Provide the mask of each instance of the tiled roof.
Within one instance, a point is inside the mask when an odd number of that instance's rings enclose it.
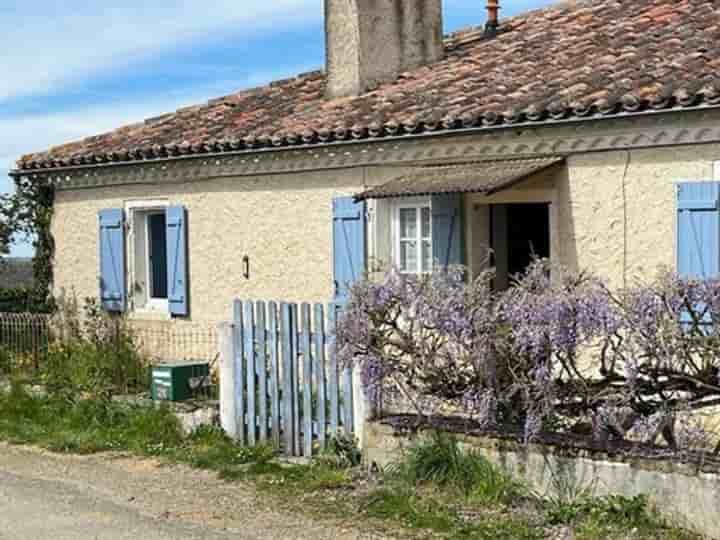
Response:
[[[416,170],[359,194],[356,199],[360,200],[448,193],[479,193],[492,194],[508,188],[527,178],[533,174],[564,161],[562,157],[503,160],[495,160],[439,166],[420,167]]]
[[[18,164],[22,170],[164,158],[182,155],[370,139],[409,134],[602,116],[720,104],[720,9],[714,0],[586,0],[569,2],[502,21],[500,35],[486,40],[480,27],[460,31],[446,37],[446,57],[441,61],[401,75],[399,79],[356,98],[324,99],[325,77],[320,71],[238,93],[80,141],[23,157]]]

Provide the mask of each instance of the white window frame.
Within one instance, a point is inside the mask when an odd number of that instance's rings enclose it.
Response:
[[[393,262],[398,271],[407,275],[420,275],[432,272],[432,212],[431,199],[428,197],[409,197],[395,200],[393,203],[392,214],[392,250]],[[400,216],[402,209],[416,209],[416,217],[417,266],[415,270],[402,270],[401,265],[401,259]],[[428,239],[430,243],[431,261],[431,269],[423,270],[422,242]],[[426,238],[422,236],[422,209],[427,209],[430,214],[430,236]]]
[[[149,209],[143,211],[143,225],[145,236],[145,274],[145,281],[147,289],[145,304],[147,308],[152,311],[163,312],[169,312],[169,303],[168,298],[157,298],[152,296],[152,290],[151,267],[149,256],[150,250],[150,225],[149,216],[163,214],[163,210],[159,209]]]
[[[149,224],[146,218],[150,214],[164,212],[170,205],[168,200],[162,199],[126,201],[125,206],[129,226],[127,233],[127,241],[126,246],[129,278],[128,283],[131,310],[139,315],[146,315],[170,317],[169,300],[150,297],[150,268],[148,256],[149,252]],[[136,298],[135,284],[137,283],[136,275],[137,271],[135,258],[136,246],[136,241],[139,234],[143,235],[145,250],[145,281],[146,289],[143,293],[143,299],[142,307],[138,307],[139,303]],[[142,214],[142,224],[137,231],[138,214]]]

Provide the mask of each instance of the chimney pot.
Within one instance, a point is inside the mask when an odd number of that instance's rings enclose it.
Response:
[[[487,7],[488,15],[488,19],[485,26],[485,35],[491,37],[496,35],[499,27],[499,11],[500,9],[499,0],[488,0]]]
[[[328,97],[355,96],[366,92],[384,82],[393,81],[402,73],[440,60],[444,53],[442,14],[442,0],[325,0],[326,59],[327,89]]]

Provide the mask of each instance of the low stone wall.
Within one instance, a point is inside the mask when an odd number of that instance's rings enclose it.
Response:
[[[516,477],[523,480],[540,495],[554,495],[561,489],[587,489],[597,496],[613,494],[628,496],[646,494],[659,511],[675,524],[715,539],[720,539],[720,470],[716,467],[691,465],[652,458],[627,458],[593,450],[536,444],[527,446],[517,441],[486,436],[458,434],[457,438],[464,449],[478,449],[492,462],[506,469]],[[432,433],[428,430],[416,432],[401,431],[386,422],[368,422],[365,428],[363,449],[368,464],[383,468],[400,457],[404,449]]]
[[[116,396],[112,398],[115,401],[134,404],[149,407],[167,406],[176,417],[178,419],[181,430],[184,436],[188,437],[201,427],[206,426],[215,426],[219,425],[219,402],[215,400],[201,400],[197,401],[193,400],[182,402],[155,401],[145,396],[132,396]]]

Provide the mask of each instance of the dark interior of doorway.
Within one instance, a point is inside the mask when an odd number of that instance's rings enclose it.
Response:
[[[498,273],[496,281],[496,286],[501,289],[506,288],[511,282],[513,276],[523,273],[534,258],[550,258],[550,219],[548,203],[520,203],[514,204],[491,205],[491,229],[492,247],[495,259],[494,264]]]

